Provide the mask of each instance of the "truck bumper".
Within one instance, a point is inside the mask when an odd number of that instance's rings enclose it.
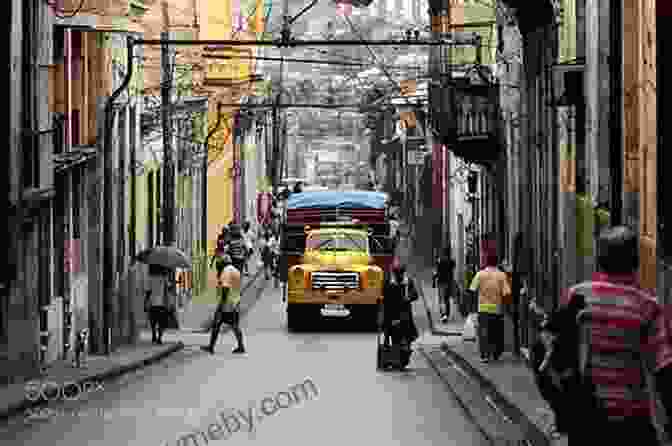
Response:
[[[339,290],[333,290],[329,292],[322,290],[288,290],[288,304],[305,304],[324,305],[328,304],[352,306],[367,305],[376,305],[382,297],[382,290],[375,289],[371,290],[351,290],[347,291]]]

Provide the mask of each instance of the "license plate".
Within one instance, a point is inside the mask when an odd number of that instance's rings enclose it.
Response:
[[[334,316],[341,317],[348,316],[351,312],[341,304],[326,304],[321,310],[321,314],[324,316]]]

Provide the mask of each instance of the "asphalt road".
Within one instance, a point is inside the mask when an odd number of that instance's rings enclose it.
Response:
[[[223,334],[214,356],[200,351],[198,346],[207,342],[207,335],[194,333],[176,333],[187,346],[184,350],[158,363],[105,385],[103,390],[83,396],[77,401],[51,404],[45,421],[27,421],[25,417],[18,417],[0,426],[0,444],[35,446],[202,445],[227,442],[231,444],[354,445],[441,445],[478,446],[487,444],[486,440],[468,420],[435,371],[421,354],[416,353],[407,372],[377,372],[375,366],[375,334],[348,329],[340,324],[326,324],[324,332],[288,333],[285,326],[284,308],[278,290],[260,287],[261,297],[248,313],[243,323],[248,353],[239,357],[230,353],[235,343],[231,332]],[[427,328],[422,305],[415,305],[419,328]]]

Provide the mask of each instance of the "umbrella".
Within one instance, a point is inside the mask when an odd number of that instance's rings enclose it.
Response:
[[[143,250],[136,257],[136,259],[146,264],[163,266],[170,269],[181,268],[187,269],[191,268],[191,262],[188,256],[183,252],[175,247],[165,246],[161,246]]]

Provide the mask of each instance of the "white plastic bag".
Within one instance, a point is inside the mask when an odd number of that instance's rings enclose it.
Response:
[[[472,313],[467,316],[462,334],[463,340],[476,340],[477,328],[478,323],[477,318],[477,313]]]

